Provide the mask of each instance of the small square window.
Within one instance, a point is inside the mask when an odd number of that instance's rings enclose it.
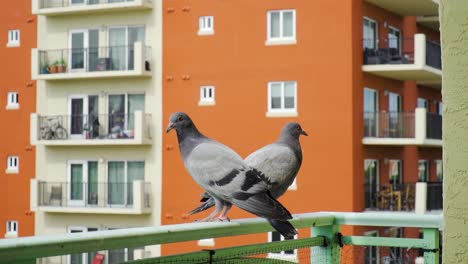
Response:
[[[18,233],[18,221],[14,221],[10,220],[6,222],[6,233],[5,237],[17,237]]]
[[[274,11],[267,11],[267,39],[266,44],[269,45],[296,44],[296,14],[295,10],[278,10]]]
[[[201,86],[200,89],[200,98],[199,105],[214,105],[215,103],[215,87],[213,86]]]
[[[297,116],[297,83],[294,81],[283,81],[279,82],[268,82],[268,109],[267,116],[273,117],[292,116]]]
[[[20,46],[20,30],[9,30],[8,33],[8,41],[7,46],[10,47],[15,47]]]
[[[285,260],[293,261],[297,261],[297,249],[293,249],[295,250],[289,250],[274,252],[272,252],[268,254],[270,258],[280,259]],[[269,234],[268,238],[269,242],[276,242],[280,241],[289,240],[290,239],[285,239],[279,232],[275,231],[268,233]],[[293,239],[298,239],[297,235],[295,235]]]
[[[214,33],[214,17],[212,16],[203,16],[199,17],[199,26],[198,35],[213,35]]]
[[[19,169],[19,157],[17,156],[9,156],[7,162],[7,168],[6,172],[9,173],[18,173]]]
[[[7,95],[7,109],[18,109],[19,107],[19,96],[17,92],[9,92]]]

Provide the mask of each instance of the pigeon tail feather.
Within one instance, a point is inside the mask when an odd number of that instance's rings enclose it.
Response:
[[[191,215],[204,211],[214,206],[215,204],[215,202],[213,198],[211,197],[209,198],[207,198],[204,203],[191,211],[187,214]]]
[[[273,219],[278,220],[285,220],[292,219],[292,215],[282,204],[272,197],[269,191],[268,192],[260,193],[252,195],[246,195],[246,193],[242,193],[235,195],[231,201],[231,203],[237,206],[242,209],[260,217]]]
[[[267,220],[271,226],[275,228],[281,235],[287,239],[293,239],[297,232],[293,225],[290,222],[286,221],[271,219],[267,219]]]

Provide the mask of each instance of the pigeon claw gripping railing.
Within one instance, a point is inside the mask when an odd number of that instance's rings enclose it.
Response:
[[[225,248],[152,258],[136,260],[128,263],[140,264],[159,263],[189,263],[193,261],[200,263],[215,263],[220,260],[224,263],[236,263],[236,260],[253,260],[244,257],[272,252],[302,248],[309,248],[311,263],[340,264],[340,252],[343,245],[396,247],[403,248],[418,248],[424,251],[424,264],[439,264],[439,230],[442,225],[442,215],[423,215],[404,213],[338,213],[326,212],[294,215],[292,223],[297,229],[304,228],[311,228],[312,237],[270,243],[254,244]],[[36,263],[37,258],[87,252],[93,252],[112,249],[137,247],[203,239],[235,236],[268,232],[274,230],[263,218],[235,220],[231,222],[197,223],[102,231],[57,235],[30,237],[0,240],[0,263]],[[420,228],[424,231],[422,239],[408,238],[353,236],[343,236],[340,232],[341,225],[352,226],[397,227],[407,227]],[[270,263],[272,259],[256,259],[257,263]],[[286,260],[278,263],[288,263]]]

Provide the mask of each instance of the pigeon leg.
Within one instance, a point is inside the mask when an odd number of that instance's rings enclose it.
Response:
[[[215,217],[222,209],[224,207],[222,202],[217,199],[215,199],[215,209],[208,217],[198,220],[194,221],[197,222],[208,222],[213,221]]]
[[[217,220],[222,221],[226,221],[226,219],[229,223],[230,221],[229,217],[226,216],[228,215],[226,215],[228,211],[229,211],[232,206],[232,204],[228,203],[230,204],[225,204],[222,209],[221,212],[221,213],[217,218]]]

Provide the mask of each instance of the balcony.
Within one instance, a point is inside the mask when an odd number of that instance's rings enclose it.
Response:
[[[364,0],[367,2],[401,16],[434,16],[438,15],[439,0],[390,0],[392,1],[384,0]]]
[[[32,13],[36,15],[52,16],[56,16],[89,13],[111,13],[122,11],[144,10],[148,10],[152,9],[152,0],[32,0]]]
[[[443,199],[442,192],[442,182],[419,182],[417,183],[393,184],[372,185],[370,184],[365,184],[365,206],[366,210],[389,211],[415,211],[419,213],[423,213],[427,211],[438,211],[442,210]]]
[[[403,81],[406,80],[413,80],[420,84],[433,87],[437,89],[441,88],[442,73],[441,68],[441,49],[439,44],[430,41],[426,41],[426,36],[423,34],[415,34],[413,38],[407,39],[403,39],[401,44],[395,43],[399,40],[391,40],[383,39],[384,42],[389,42],[395,41],[394,46],[402,46],[402,50],[395,48],[384,48],[382,46],[388,47],[388,43],[383,44],[381,43],[376,43],[372,40],[364,39],[364,46],[366,47],[363,52],[363,62],[362,71],[382,77]],[[370,48],[372,46],[379,46],[383,48]]]
[[[364,136],[361,142],[365,145],[412,145],[432,147],[442,147],[442,116],[434,113],[428,113],[425,108],[416,108],[415,112],[368,112],[364,113]]]
[[[140,77],[151,78],[151,48],[142,45],[138,42],[131,46],[117,46],[86,48],[81,48],[50,50],[44,50],[32,49],[32,75],[34,80],[71,80],[89,78],[112,78],[135,77]]]
[[[108,145],[147,145],[152,144],[151,129],[151,115],[137,111],[133,114],[113,114],[79,115],[62,115],[44,116],[36,114],[31,114],[31,143],[34,145],[57,146],[85,146]]]
[[[91,182],[86,183],[82,182],[73,183],[67,182],[48,182],[31,179],[31,206],[33,211],[41,211],[51,213],[72,213],[95,214],[126,214],[130,215],[147,214],[151,213],[151,192],[150,183],[145,182],[138,180],[128,183],[113,183],[107,182],[103,183]]]

